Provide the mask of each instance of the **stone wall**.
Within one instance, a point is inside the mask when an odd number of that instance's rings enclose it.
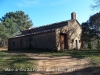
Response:
[[[56,45],[58,50],[60,50],[60,33],[68,34],[67,35],[68,45],[68,49],[75,49],[75,40],[77,40],[78,44],[78,48],[76,49],[80,49],[81,47],[81,39],[82,31],[81,27],[76,20],[70,20],[72,21],[68,21],[68,25],[64,26],[60,28],[56,29]],[[73,41],[72,42],[72,40],[73,40]]]
[[[8,40],[8,48],[9,50],[18,49],[29,48],[29,36],[24,36],[22,37],[12,38]],[[22,45],[21,43],[22,41]],[[13,45],[14,45],[14,46],[13,47]]]
[[[80,49],[81,47],[81,41],[82,29],[80,25],[77,21],[78,20],[73,20],[73,23],[71,20],[68,25],[69,31],[69,40],[68,38],[69,49],[75,49],[76,48],[75,45],[76,47],[76,42],[75,42],[77,39],[77,46],[78,44],[77,48],[78,47],[77,49]],[[72,41],[73,39],[73,43]]]
[[[31,48],[35,48],[48,49],[56,49],[56,43],[55,36],[56,38],[55,31],[51,31],[49,32],[43,33],[30,35],[19,37],[9,39],[9,47],[8,45],[9,49],[8,47],[9,50],[16,49],[29,49],[31,46]],[[13,47],[13,45],[14,45],[14,46]]]
[[[81,40],[82,30],[80,24],[76,21],[78,20],[71,20],[67,22],[66,21],[66,25],[64,22],[64,25],[59,28],[54,29],[56,30],[44,32],[28,35],[24,36],[21,36],[14,38],[9,39],[9,49],[8,47],[9,51],[11,49],[18,49],[23,48],[21,49],[25,48],[25,49],[29,48],[33,48],[48,49],[55,49],[59,50],[61,49],[60,46],[60,33],[63,33],[67,35],[68,50],[69,49],[75,49],[76,47],[76,39],[77,41],[77,49],[80,49],[81,47]],[[14,43],[14,47],[13,45]]]
[[[55,36],[56,38],[55,31],[51,31],[51,32],[40,34],[34,35],[32,36],[32,40],[31,44],[32,42],[32,47],[35,48],[49,49],[56,49],[56,43]]]

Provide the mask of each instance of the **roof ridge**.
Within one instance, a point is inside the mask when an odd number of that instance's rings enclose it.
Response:
[[[56,24],[57,24],[61,23],[66,22],[71,20],[64,20],[66,21],[62,21],[58,22],[45,25],[36,27],[34,28],[27,29],[27,30],[36,29],[49,26]],[[24,31],[26,31],[25,29]]]
[[[60,23],[68,21],[69,20],[64,20],[66,21],[55,22],[55,23],[48,24],[41,26],[35,28],[38,28],[48,26]]]

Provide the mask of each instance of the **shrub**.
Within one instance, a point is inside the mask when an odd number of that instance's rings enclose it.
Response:
[[[97,49],[100,49],[100,40],[98,40],[97,45]]]
[[[93,49],[92,41],[91,40],[88,44],[88,48],[91,49]]]

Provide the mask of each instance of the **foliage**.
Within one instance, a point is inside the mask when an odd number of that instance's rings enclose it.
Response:
[[[82,23],[82,30],[83,28],[82,35],[82,40],[87,43],[88,43],[89,47],[89,49],[91,44],[91,43],[87,41],[91,41],[93,38],[93,40],[100,39],[100,12],[95,14],[91,16],[90,16],[89,20],[86,22]],[[90,45],[89,45],[89,44],[90,44]]]
[[[7,37],[8,36],[7,33],[7,29],[4,25],[0,23],[0,46],[1,46],[3,42]]]
[[[1,18],[1,23],[6,27],[8,31],[8,35],[11,35],[7,37],[12,37],[16,35],[17,34],[19,34],[17,33],[23,30],[28,29],[32,26],[32,22],[28,17],[28,15],[24,15],[26,14],[22,11],[15,11],[17,12],[12,12],[6,13],[6,15]]]
[[[90,16],[89,20],[86,22],[82,23],[83,35],[84,36],[86,36],[90,38],[90,37],[94,37],[94,36],[98,38],[100,34],[100,12],[95,14],[91,16]]]
[[[0,33],[1,31],[0,36],[1,36],[0,39],[0,44],[2,39],[2,41],[5,39],[11,38],[17,36],[15,35],[19,35],[21,31],[28,29],[33,25],[32,22],[28,16],[29,15],[27,15],[22,11],[17,11],[15,12],[11,12],[7,13],[1,18],[0,19]]]
[[[92,41],[88,42],[88,48],[91,49],[93,48]]]
[[[84,22],[83,24],[82,22],[82,38],[84,41],[88,41],[90,36],[89,35],[90,31],[89,33],[90,30],[88,22]]]
[[[100,51],[100,40],[98,40],[97,45],[97,49],[99,49]]]
[[[92,5],[93,10],[94,9],[99,9],[100,5],[100,0],[94,0],[94,3],[96,4]]]

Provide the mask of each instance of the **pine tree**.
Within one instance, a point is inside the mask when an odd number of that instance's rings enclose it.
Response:
[[[33,24],[28,15],[27,15],[22,11],[17,11],[15,12],[11,12],[7,13],[1,18],[0,19],[0,33],[1,31],[0,35],[0,37],[1,35],[0,40],[11,38],[14,37],[19,34],[20,34],[21,31],[28,29],[31,27],[32,27]],[[1,44],[1,40],[0,42]]]

